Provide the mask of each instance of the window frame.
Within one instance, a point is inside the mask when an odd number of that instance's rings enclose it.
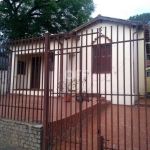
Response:
[[[48,56],[49,55],[48,57],[49,61],[49,71],[54,71],[54,67],[55,57],[55,53],[53,52],[49,52]],[[51,60],[52,60],[52,61],[51,62]]]
[[[112,44],[110,43],[104,43],[106,44],[102,44],[92,45],[92,74],[102,73],[101,74],[107,73],[111,73],[112,71]],[[101,58],[98,60],[94,57]],[[108,48],[110,50],[107,50],[107,46]],[[98,66],[102,66],[103,67],[98,67]],[[104,62],[109,62],[107,63]],[[96,55],[95,53],[96,51]]]
[[[18,60],[17,67],[17,74],[24,75],[26,74],[26,62],[24,61]]]

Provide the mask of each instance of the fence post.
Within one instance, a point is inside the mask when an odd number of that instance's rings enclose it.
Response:
[[[49,98],[49,77],[48,64],[48,60],[50,44],[50,40],[49,35],[50,35],[47,31],[45,34],[45,47],[44,62],[44,101],[43,116],[43,137],[42,150],[46,150],[48,145],[48,135],[46,134],[50,134],[46,131],[48,131],[48,114]]]

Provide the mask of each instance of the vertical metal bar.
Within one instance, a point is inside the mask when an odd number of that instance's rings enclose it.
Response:
[[[29,100],[28,113],[28,122],[31,121],[32,121],[32,112],[31,114],[32,110],[31,112],[32,107],[31,104],[33,100],[31,95],[32,93],[31,89],[32,90],[31,88],[32,84],[34,81],[31,82],[32,78],[31,79],[32,73],[32,72],[31,70],[30,77],[30,86],[29,95],[28,100],[29,98],[28,102]],[[33,38],[30,38],[29,41],[30,44],[31,43],[31,48],[30,50],[30,45],[29,43],[28,45],[28,53],[31,53],[31,68],[32,70],[32,65],[33,51]],[[31,41],[30,42],[30,40],[31,40]]]
[[[32,86],[33,83],[34,85],[34,79],[30,84],[30,89],[29,96],[30,94],[29,99],[29,107],[28,120],[29,121],[33,122],[32,117],[33,119],[32,115],[33,117],[33,106],[34,96],[30,96],[32,95],[32,89],[33,91]],[[31,70],[32,70],[34,69],[32,67],[33,63],[33,59],[34,53],[33,48],[34,40],[32,36],[31,41],[31,50],[29,45],[29,47],[31,54]],[[31,76],[30,80],[32,80],[32,71],[31,72]]]
[[[3,105],[3,97],[1,96],[2,92],[0,90],[0,109],[1,107],[0,111],[1,109],[0,114],[1,119],[2,117],[2,113],[3,107],[2,103]],[[2,90],[2,71],[0,71],[0,83],[1,83],[0,87]],[[3,57],[3,52],[2,55]]]
[[[134,53],[132,52],[135,50],[133,49],[132,51],[132,47],[131,43],[132,45],[131,38],[131,27],[132,27],[130,24],[130,90],[131,104],[131,110],[130,108],[131,114],[131,149],[133,149],[133,110],[132,103],[133,97],[132,99],[133,91],[132,93],[133,87],[132,89],[133,84],[132,83],[133,79],[132,78],[134,65],[132,68],[132,63],[134,55],[133,57]]]
[[[4,89],[5,91],[4,87],[4,83],[2,89],[3,93],[2,91],[3,96],[3,100],[2,105],[3,106],[2,109],[2,117],[5,118],[5,114],[6,104],[6,97],[4,95]],[[2,72],[2,83],[4,81],[5,83],[5,74],[3,70]],[[3,48],[2,46],[3,52],[3,56],[2,54],[3,57],[5,56],[4,46]],[[5,62],[4,64],[5,60],[4,58],[3,59],[2,63],[4,66]]]
[[[118,27],[119,27],[117,24],[117,34],[116,32],[117,36],[117,130],[118,136],[117,141],[118,149],[120,149],[119,142],[119,133],[120,135],[119,128],[119,97],[120,99],[119,94],[119,78],[118,74],[119,68],[119,63],[118,65],[119,61],[118,63],[118,56],[119,58],[118,53],[118,43],[119,45],[118,41],[119,43],[118,38],[118,32],[119,34],[118,29],[119,31]]]
[[[125,107],[126,103],[126,100],[125,102],[126,96],[126,95],[125,92],[126,94],[125,88],[125,84],[126,82],[125,77],[126,79],[125,73],[126,75],[125,64],[125,43],[126,45],[125,40],[125,27],[123,23],[123,82],[124,88],[123,86],[124,92],[123,91],[124,103],[124,147],[126,150],[126,105]]]
[[[21,89],[22,89],[22,95],[21,95],[21,106],[20,106],[20,110],[22,111],[20,112],[20,117],[22,117],[20,119],[22,121],[23,118],[23,92],[24,92],[24,77],[25,75],[24,75],[24,70],[23,70],[23,77],[22,77],[21,82],[22,82],[22,86]],[[26,52],[23,50],[23,38],[21,39],[21,49],[23,52]],[[24,53],[22,54],[22,56],[21,56],[22,58],[21,59],[24,62],[24,59],[23,59],[24,58]],[[23,69],[25,69],[23,68]]]
[[[52,109],[51,105],[52,97],[51,84],[52,76],[52,72],[50,72],[51,70],[50,71],[51,62],[53,61],[49,61],[51,59],[50,54],[51,56],[51,46],[49,42],[49,45],[50,49],[48,51],[48,69],[49,74],[48,77],[49,79],[48,84],[49,86],[48,91],[49,95],[48,102],[49,100],[48,105],[49,103],[48,108],[49,108],[48,111],[48,117],[47,122],[48,120],[48,126],[47,130],[48,134],[48,141],[47,146],[48,144],[48,150],[50,146],[50,144],[52,144],[51,138],[51,134],[50,133],[52,132],[51,127],[52,124],[51,119],[51,107]],[[51,35],[49,38],[51,39]],[[51,125],[50,123],[51,121]]]
[[[43,64],[45,64],[45,68],[44,81],[44,103],[43,118],[43,140],[42,149],[45,150],[47,149],[48,137],[47,139],[48,134],[51,134],[47,132],[48,124],[48,108],[49,104],[48,106],[49,92],[49,83],[48,85],[49,78],[48,63],[48,52],[50,47],[49,47],[50,45],[49,44],[50,42],[49,33],[45,33],[45,52],[44,59],[45,63]]]
[[[136,38],[137,44],[136,42],[137,50],[137,56],[136,54],[137,58],[137,63],[136,61],[137,65],[137,85],[138,99],[138,143],[139,149],[141,149],[141,145],[140,142],[141,144],[140,137],[140,112],[139,99],[140,98],[139,91],[139,48],[138,47],[139,43],[137,42],[139,42],[138,37],[138,24],[136,27],[136,31],[137,35],[136,33]]]
[[[28,108],[27,104],[28,100],[28,90],[29,88],[28,87],[29,75],[28,76],[29,72],[29,48],[27,47],[27,43],[29,46],[29,39],[26,39],[25,42],[25,54],[27,55],[27,59],[25,60],[27,60],[26,67],[26,81],[25,88],[26,92],[25,94],[26,100],[25,101],[25,105],[24,112],[25,110],[24,115],[24,120],[27,121],[27,112]]]
[[[58,122],[58,118],[59,114],[57,113],[59,113],[58,108],[59,103],[58,102],[58,98],[59,92],[57,87],[57,91],[56,104],[56,127],[57,125],[55,140],[56,144],[56,148],[55,146],[56,150],[57,150],[57,145],[58,147],[57,140],[58,130],[57,130],[59,125]],[[60,38],[59,40],[60,37],[56,37],[58,38],[57,48],[58,46],[58,54],[57,67],[58,65],[57,70],[57,78],[56,76],[57,80],[57,85],[58,85],[60,78],[59,79],[60,69],[60,65],[61,67],[60,62],[60,58],[61,56],[60,51],[61,49],[59,44],[60,40],[59,42]],[[61,90],[61,85],[60,88]],[[60,82],[62,82],[61,80]]]
[[[145,59],[144,66],[144,75],[145,79],[144,77],[145,86],[145,121],[146,135],[146,150],[148,150],[148,138],[149,140],[148,133],[148,119],[147,104],[147,98],[146,97],[147,97],[146,93],[147,95],[146,91],[148,91],[146,89],[148,85],[147,86],[148,82],[146,85],[146,71],[145,70],[147,66],[145,65],[147,64],[146,59],[146,35],[145,34],[146,28],[144,25],[144,61]],[[150,34],[149,37],[147,38],[150,38]]]
[[[85,58],[86,64],[86,81],[85,86],[86,84],[86,91],[85,89],[86,93],[85,91],[86,105],[86,149],[88,149],[88,108],[87,110],[88,104],[87,106],[88,100],[88,87],[87,89],[88,84],[87,71],[87,67],[88,63],[87,62],[87,58],[88,44],[88,30],[86,30],[86,48],[85,46],[86,52],[85,51],[86,60]]]
[[[18,105],[17,116],[17,120],[19,120],[20,114],[21,114],[19,110],[20,110],[20,106],[21,102],[20,104],[21,98],[21,93],[20,95],[21,89],[21,73],[17,76],[19,76],[19,84],[18,82],[19,85],[18,87],[19,89],[18,88],[19,92],[18,98],[19,96],[18,101]],[[22,59],[21,56],[22,58],[22,44],[20,49],[19,48],[19,44],[18,46],[18,61],[19,59],[19,55],[21,60]],[[20,71],[21,69],[21,64],[20,67],[19,65],[17,69],[19,68]],[[19,43],[23,44],[21,42],[21,40],[20,38]],[[17,70],[17,71],[18,71],[19,70]]]
[[[48,143],[47,141],[48,150],[49,150],[50,145],[51,141],[50,142],[51,138],[51,134],[50,136],[51,131],[51,129],[50,131],[51,125],[53,123],[49,124],[51,121],[51,97],[52,99],[51,93],[52,95],[51,90],[51,77],[52,73],[50,72],[51,60],[50,62],[51,56],[50,57],[51,53],[51,50],[50,52],[51,47],[50,46],[52,45],[49,46],[50,48],[48,51],[48,57],[47,55],[48,59],[48,64],[47,68],[49,69],[47,69],[49,73],[48,76],[49,79],[48,84],[49,85],[48,92],[49,97],[48,100],[49,101],[48,104],[48,114],[47,118],[48,116],[47,120],[48,124],[47,126],[48,138],[47,136]],[[51,37],[52,36],[48,37],[51,38]]]
[[[83,32],[81,32],[81,41],[80,56],[80,81],[79,85],[80,91],[79,90],[80,97],[80,101],[81,99],[79,106],[80,104],[79,108],[80,106],[79,110],[80,108],[80,120],[79,118],[80,122],[80,130],[79,137],[80,135],[79,140],[80,141],[79,144],[80,142],[79,149],[80,150],[82,150],[82,81],[81,83],[82,79],[82,53],[83,39]]]
[[[91,135],[92,145],[91,146],[92,150],[94,149],[94,142],[93,138],[94,140],[93,131],[94,131],[93,128],[94,127],[93,122],[94,121],[93,118],[93,85],[91,88],[91,92],[92,96],[91,100],[92,114],[91,129],[92,127],[91,132],[92,137]],[[94,32],[93,34],[93,29],[91,29],[91,38],[93,42],[93,38]],[[92,54],[91,61],[93,65],[93,50],[91,50],[91,56]],[[93,73],[91,76],[91,83],[93,83]]]
[[[99,102],[98,96],[99,90],[99,84],[101,83],[98,82],[99,78],[99,71],[101,70],[100,65],[98,62],[100,60],[98,59],[100,56],[100,46],[98,42],[98,39],[96,42],[96,58],[97,56],[96,63],[96,82],[97,80],[96,86],[97,84],[96,91],[97,105],[97,150],[100,150],[101,145],[99,144],[101,144],[100,141],[99,129],[100,131],[99,122],[99,108],[100,110],[99,105],[100,107]],[[98,33],[98,27],[96,31],[96,36],[98,37],[99,36]]]
[[[43,62],[41,63],[43,63],[42,68],[42,75],[41,79],[42,77],[41,85],[42,83],[41,90],[41,97],[40,110],[40,119],[42,123],[43,121],[42,117],[44,106],[43,100],[44,92],[44,63],[45,65],[44,58],[44,53],[45,55],[44,51],[45,47],[44,41],[45,43],[45,37],[43,36],[41,40],[40,39],[42,53],[42,58]]]
[[[15,67],[12,71],[12,66],[13,62],[11,61],[13,61],[12,57],[13,57],[14,52],[13,48],[14,49],[13,45],[14,43],[13,39],[10,44],[12,46],[9,46],[13,49],[9,52],[12,53],[8,55],[12,55],[10,56],[11,58],[10,62],[11,60],[10,65],[11,69],[9,77],[10,77],[9,82],[9,93],[10,91],[9,95],[11,93],[10,98],[11,96],[11,100],[10,104],[12,108],[11,109],[11,113],[10,118],[13,119],[14,103],[13,100],[13,93],[14,83],[14,79],[12,83],[11,82],[12,75],[14,78]],[[11,83],[12,85],[12,90],[11,88]],[[12,93],[10,92],[12,91]]]
[[[101,28],[100,28],[98,29],[97,30],[97,37],[100,37],[100,38],[97,39],[97,46],[98,44],[97,51],[98,49],[97,54],[97,68],[98,66],[97,71],[97,127],[98,141],[97,140],[98,145],[97,149],[99,150],[103,149],[103,144],[101,140],[101,101],[100,97],[101,89],[101,82],[102,66],[102,61],[101,57],[102,59],[101,55],[102,57],[101,43]]]
[[[8,98],[7,93],[5,97],[4,95],[4,118],[7,118],[7,102]],[[5,93],[5,88],[6,84],[5,86],[6,83],[5,83],[7,79],[6,78],[6,74],[5,76],[6,72],[4,70],[3,73],[4,78],[2,79],[4,79],[3,88],[3,96]],[[2,54],[4,54],[3,57],[3,65],[6,66],[6,54],[5,45],[3,48],[4,53]]]
[[[61,48],[60,53],[60,66],[61,64],[60,69],[60,80],[62,85],[61,86],[61,98],[60,96],[61,100],[61,103],[60,101],[61,104],[60,103],[61,106],[61,111],[60,109],[61,115],[61,121],[64,121],[62,119],[62,115],[63,111],[62,113],[63,107],[62,103],[63,99],[62,97],[63,83],[63,67],[64,63],[63,60],[64,54],[62,53],[64,53],[63,49],[64,41],[64,35],[62,35],[62,40],[60,42],[60,50]],[[62,141],[61,143],[62,139],[62,124],[61,122],[60,129],[60,148],[61,150]]]
[[[35,36],[35,41],[33,38],[32,48],[34,52],[32,53],[34,53],[34,57],[35,59],[33,63],[34,63],[34,73],[36,73],[36,69],[38,68],[39,69],[37,65],[38,65],[39,58],[38,60],[37,57],[38,59],[37,55],[38,57],[37,52],[37,48],[36,50],[37,46],[37,43],[36,38]],[[32,122],[36,121],[35,120],[35,114],[36,110],[35,106],[36,96],[37,87],[35,88],[36,83],[34,82],[39,82],[34,79],[36,78],[32,79],[35,81],[33,81],[34,85],[33,84],[34,87],[33,92],[34,96],[33,94],[33,99],[32,112],[33,110],[32,117]],[[38,80],[38,77],[37,78]]]
[[[102,104],[101,100],[102,86],[101,80],[102,78],[102,71],[101,73],[103,64],[102,59],[102,53],[101,46],[102,42],[101,37],[101,32],[102,28],[103,27],[99,28],[98,36],[100,37],[99,40],[99,53],[98,55],[100,60],[99,73],[98,71],[99,75],[99,80],[96,82],[99,82],[99,90],[98,97],[99,105],[97,107],[99,108],[98,111],[99,124],[97,125],[99,126],[98,129],[99,139],[98,143],[99,141],[99,145],[98,149],[104,149],[104,141],[102,139],[102,120],[101,122],[102,115],[101,113],[102,107],[101,103]],[[105,33],[106,31],[106,26],[105,28]],[[105,42],[106,44],[106,40],[105,38]],[[106,106],[106,102],[105,100],[105,104]],[[107,65],[106,66],[107,68]]]
[[[72,148],[71,147],[72,135],[71,137],[72,133],[72,88],[73,84],[71,81],[71,91],[70,90],[71,94],[70,92],[71,96],[70,109],[70,145],[69,146],[71,150]],[[72,63],[73,63],[72,60],[73,62],[72,58],[72,56],[70,60],[71,62],[70,61],[71,68],[70,66],[71,72],[71,80],[72,82],[73,81],[72,72],[73,72]],[[73,34],[72,33],[71,38],[71,45],[70,50],[72,54],[73,40],[73,36],[72,38]]]
[[[68,40],[66,41],[66,50],[65,53],[66,53],[66,72],[67,72],[69,67],[68,67],[69,61],[68,61]],[[65,104],[65,128],[67,130],[67,103]],[[64,85],[65,87],[64,87],[65,88],[65,94],[67,94],[67,84],[68,82],[67,82],[68,74],[66,73],[66,79],[65,79],[66,86]],[[64,141],[65,140],[65,145],[64,148],[66,150],[67,146],[66,147],[67,133],[65,133]],[[68,34],[66,35],[68,37]],[[68,39],[68,38],[67,38]]]
[[[16,82],[15,80],[14,83],[15,81],[15,86],[16,92],[15,90],[15,94],[14,98],[15,96],[15,100],[14,113],[14,119],[16,119],[17,115],[16,113],[17,109],[17,101],[18,101],[16,96],[17,94],[16,95],[17,89],[17,80],[18,81],[17,78],[17,67],[16,67],[14,68],[14,75],[16,75]],[[17,57],[16,54],[19,50],[17,50],[17,40],[15,40],[15,50],[14,54],[15,52],[14,57],[14,66],[16,66],[18,65],[18,61],[17,63],[19,55]],[[14,90],[14,88],[12,92],[13,92],[14,95]],[[15,76],[13,76],[14,77],[15,79]],[[15,69],[16,68],[16,71]]]
[[[54,105],[55,107],[55,100],[56,100],[53,94],[53,97],[50,97],[51,103],[50,111],[51,113],[52,114],[50,120],[51,118],[50,122],[51,120],[51,128],[50,141],[52,141],[54,136],[54,134],[53,130],[54,130],[53,126],[54,118],[55,120],[57,119],[53,117],[56,117],[54,116],[55,114],[54,109],[55,111]],[[56,42],[57,38],[55,35],[53,38],[54,41],[52,47],[53,45],[53,49],[52,49],[54,52],[54,54],[57,54],[56,46]],[[54,75],[55,69],[53,72],[53,90],[54,90],[55,76]],[[58,60],[59,54],[59,50],[58,53],[57,58]],[[58,62],[56,67],[57,69],[58,66]],[[57,80],[57,75],[56,78]],[[55,92],[54,94],[56,94]]]
[[[38,37],[35,38],[37,39],[35,43],[36,44],[35,49],[35,53],[36,51],[38,58],[39,56],[39,60],[38,64],[39,62],[38,67],[39,67],[38,70],[39,74],[38,72],[38,80],[39,84],[38,82],[39,86],[37,89],[37,91],[36,98],[37,96],[36,103],[35,113],[36,111],[35,116],[35,120],[37,124],[38,122],[38,110],[39,98],[39,94],[41,83],[41,77],[40,79],[41,73],[41,61],[40,48],[39,50],[40,45],[40,41]]]
[[[39,78],[39,86],[37,90],[37,109],[36,116],[37,114],[36,121],[37,123],[39,120],[39,107],[40,97],[38,96],[41,96],[41,75],[42,71],[41,73],[42,67],[41,69],[42,61],[42,57],[40,51],[40,37],[38,38],[37,36],[37,42],[38,40],[37,47],[37,52],[39,56],[39,61],[40,61],[39,65],[40,64],[39,68],[39,72],[38,76],[39,74],[38,80]]]
[[[112,81],[114,79],[112,78],[112,71],[111,71],[111,148],[113,148],[113,96],[112,96],[113,90],[112,89],[113,88]],[[112,42],[112,35],[113,35],[113,27],[111,26],[111,31],[110,32],[111,32],[111,42]],[[112,57],[112,43],[111,43],[111,57]],[[111,58],[111,64],[112,64],[112,58]],[[112,66],[111,66],[112,67]],[[112,69],[112,68],[111,68]]]
[[[106,70],[109,65],[108,64],[107,62],[106,64],[106,68],[104,74],[105,72],[105,98],[106,96],[105,105],[106,107],[107,103],[106,105],[107,96],[107,81],[106,83],[107,74],[106,76],[107,71]],[[105,141],[107,140],[107,109],[105,109]],[[105,46],[104,44],[105,50],[105,54],[104,52],[106,58],[107,56],[108,58],[107,54],[108,54],[106,42],[106,37],[105,40]],[[107,27],[105,27],[105,35],[107,35]],[[105,142],[105,144],[106,149],[107,147],[107,142]]]
[[[10,43],[13,41],[9,41],[8,44],[8,50],[7,54],[8,58],[8,62],[6,63],[8,63],[7,74],[7,80],[6,87],[6,91],[8,94],[8,98],[9,96],[8,101],[8,118],[10,118],[11,120],[12,112],[11,98],[10,95],[10,84],[11,80],[10,82],[11,74],[11,70],[12,72],[11,67],[12,62],[10,61],[12,61],[12,57],[10,56],[13,56],[9,54],[11,53],[10,50]]]
[[[77,63],[78,65],[77,61],[78,63],[78,52],[77,54],[78,50],[77,45],[78,47],[77,42],[77,34],[75,38],[76,40],[75,46],[76,52],[76,56],[75,65],[76,75],[75,73],[76,77],[75,78],[77,79],[77,74],[78,68]],[[78,97],[77,93],[78,92],[77,89],[78,84],[77,86],[77,80],[76,81],[76,85],[75,90],[76,88],[76,92],[75,95],[76,93],[75,98],[77,101],[77,95]],[[75,143],[78,141],[76,140],[77,138],[77,133],[76,135],[77,129],[76,125],[75,128],[75,133],[74,131],[75,135]],[[75,102],[75,115],[77,112],[77,102]],[[76,148],[77,144],[75,144],[75,150],[77,149],[77,146]]]

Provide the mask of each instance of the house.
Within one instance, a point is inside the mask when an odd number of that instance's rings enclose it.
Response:
[[[149,27],[150,29],[150,24],[149,23],[150,23],[149,21],[147,26],[148,26],[148,27],[145,33],[145,39],[146,37],[145,42],[146,47],[145,45],[146,49],[146,78],[147,84],[146,82],[147,86],[147,96],[150,96],[150,77],[149,79],[150,75],[150,72],[149,74],[150,70],[150,41],[149,36],[150,38],[150,32]]]
[[[10,93],[18,93],[34,95],[43,95],[45,71],[45,49],[48,49],[48,56],[49,64],[48,68],[49,76],[49,84],[50,94],[56,96],[61,95],[63,91],[67,91],[67,85],[63,86],[63,83],[75,78],[78,81],[82,81],[86,78],[86,83],[75,86],[79,93],[79,87],[82,86],[82,91],[84,91],[91,94],[105,96],[107,100],[111,100],[113,104],[120,104],[131,105],[141,96],[145,96],[146,92],[145,85],[145,74],[146,70],[145,65],[145,30],[144,25],[139,22],[133,22],[125,20],[98,15],[97,17],[67,33],[66,34],[50,35],[46,42],[46,37],[38,37],[12,41],[10,45],[12,50],[11,78],[10,89]]]
[[[6,49],[1,46],[0,47],[0,86],[1,84],[0,89],[0,95],[6,94],[6,90],[8,90],[7,87],[8,89],[7,84],[8,79],[9,81],[8,75],[9,77],[9,69],[8,65],[9,61],[9,53]]]
[[[150,67],[148,67],[147,69],[146,67],[146,71],[147,81],[147,93],[149,97],[150,95]]]

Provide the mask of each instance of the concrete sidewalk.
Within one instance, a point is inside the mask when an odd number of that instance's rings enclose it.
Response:
[[[7,143],[8,142],[5,142],[0,139],[0,150],[22,150],[19,148],[17,148],[13,146],[12,145]]]

